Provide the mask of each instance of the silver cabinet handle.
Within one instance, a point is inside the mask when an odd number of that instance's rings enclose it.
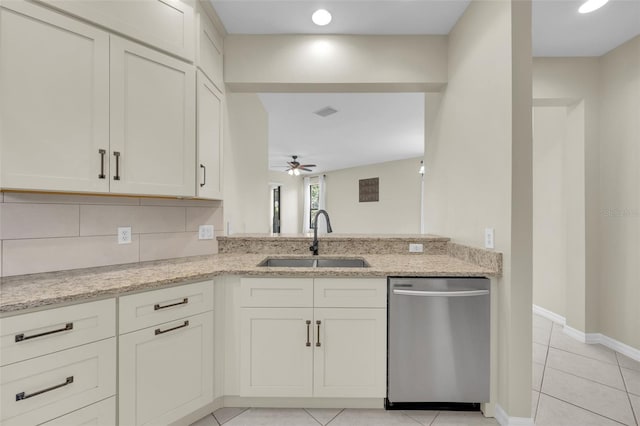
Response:
[[[475,296],[488,295],[490,290],[475,290],[453,291],[427,291],[409,290],[405,290],[393,289],[393,294],[400,295],[411,296],[434,297],[460,297]]]
[[[310,328],[311,322],[310,320],[306,320],[306,331],[307,335],[306,344],[305,346],[309,347],[311,346],[310,337]]]
[[[73,329],[73,323],[66,323],[64,327],[59,329],[54,330],[28,336],[22,333],[15,335],[15,342],[19,342],[40,337],[66,331]]]
[[[316,347],[320,347],[321,346],[320,337],[320,331],[321,321],[319,320],[316,321],[317,329],[317,336]]]
[[[100,174],[98,175],[99,179],[105,179],[104,167],[105,165],[104,161],[106,152],[107,151],[103,149],[99,149],[98,151],[101,157],[101,163]]]
[[[19,392],[21,393],[16,394],[15,399],[17,402],[23,400],[43,394],[50,391],[66,386],[74,382],[74,376],[70,376],[66,378],[65,383],[58,384],[45,389],[28,394],[24,392]]]
[[[115,180],[120,180],[119,164],[120,152],[116,151],[114,151],[113,154],[115,156],[116,166],[116,172],[114,177],[112,178]]]
[[[184,323],[178,326],[174,327],[164,330],[159,329],[155,329],[155,335],[158,335],[177,330],[189,326],[189,321],[185,319]]]
[[[200,184],[200,187],[204,187],[206,184],[206,167],[202,164],[200,164],[200,166],[203,170],[203,183]]]
[[[184,299],[180,302],[175,303],[166,305],[155,304],[154,306],[154,310],[159,310],[177,306],[185,304],[188,304],[189,300],[188,298],[182,298]]]

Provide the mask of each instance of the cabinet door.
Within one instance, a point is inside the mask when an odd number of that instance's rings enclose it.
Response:
[[[200,70],[197,74],[198,81],[197,94],[197,107],[198,175],[197,194],[198,198],[222,199],[222,95]]]
[[[240,367],[241,383],[240,392],[242,396],[281,397],[308,397],[312,395],[312,359],[313,355],[311,322],[313,312],[312,308],[241,308],[241,363]]]
[[[119,424],[129,426],[151,424],[169,424],[212,402],[213,396],[213,311],[204,313],[120,336],[119,341]]]
[[[176,0],[115,1],[111,0],[93,0],[89,1],[67,0],[40,0],[52,7],[58,8],[109,29],[146,43],[193,62],[194,54],[194,9],[184,1]]]
[[[198,66],[216,86],[219,90],[223,90],[223,42],[221,37],[205,13],[202,12],[198,14],[198,30],[196,54],[196,62]]]
[[[386,309],[315,308],[314,313],[314,329],[315,333],[314,354],[314,397],[385,397],[386,391]]]
[[[6,189],[108,192],[109,110],[109,39],[107,33],[51,11],[26,2],[3,2],[0,11],[0,113],[3,122],[0,128],[0,185]],[[105,150],[103,167],[106,175],[101,179],[101,150]]]
[[[150,195],[195,196],[195,71],[193,66],[140,45],[111,35],[110,89],[111,99],[110,143],[111,149],[111,192]]]

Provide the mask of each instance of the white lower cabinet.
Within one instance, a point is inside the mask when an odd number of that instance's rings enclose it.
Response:
[[[280,279],[247,278],[241,280],[242,307],[240,311],[241,321],[240,396],[265,397],[328,397],[383,398],[386,393],[386,298],[376,297],[363,303],[353,301],[353,293],[381,294],[386,286],[386,280],[342,279],[333,283],[327,279],[317,280],[288,278]],[[292,307],[296,305],[308,305],[310,299],[301,295],[313,293],[314,285],[321,289],[336,288],[329,296],[315,301],[323,307]],[[277,308],[273,297],[257,297],[277,291],[283,302]],[[261,304],[267,307],[253,307]]]
[[[85,426],[89,425],[96,426],[112,426],[116,424],[116,404],[114,396],[63,416],[43,424],[47,426]]]
[[[312,396],[312,364],[313,360],[312,333],[313,308],[244,308],[241,313],[241,391],[243,396],[250,396],[307,397]]]
[[[384,397],[386,393],[386,309],[315,308],[314,313],[314,324],[316,328],[316,342],[314,346],[314,378],[313,395],[319,397]]]
[[[129,426],[137,425],[168,424],[184,417],[213,401],[213,311],[183,318],[123,335],[119,339],[119,424]]]
[[[115,395],[116,348],[115,337],[88,344],[5,366],[0,368],[0,383],[1,417],[0,422],[3,426],[40,424],[111,396]]]

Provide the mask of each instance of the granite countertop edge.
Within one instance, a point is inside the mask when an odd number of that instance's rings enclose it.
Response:
[[[26,275],[4,278],[0,281],[0,315],[8,316],[39,308],[103,299],[210,279],[223,275],[277,277],[321,277],[382,278],[390,276],[471,276],[496,277],[500,275],[500,271],[489,269],[449,255],[410,255],[406,254],[346,255],[337,255],[331,257],[362,257],[370,263],[370,268],[319,268],[257,267],[258,263],[267,257],[278,257],[283,255],[253,254],[218,254],[213,255],[92,268]]]

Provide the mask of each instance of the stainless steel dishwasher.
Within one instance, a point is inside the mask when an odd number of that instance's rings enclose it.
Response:
[[[486,278],[401,278],[389,277],[388,282],[388,329],[387,398],[385,402],[386,409],[427,408],[454,409],[478,409],[480,403],[489,401],[490,393],[490,281]]]

